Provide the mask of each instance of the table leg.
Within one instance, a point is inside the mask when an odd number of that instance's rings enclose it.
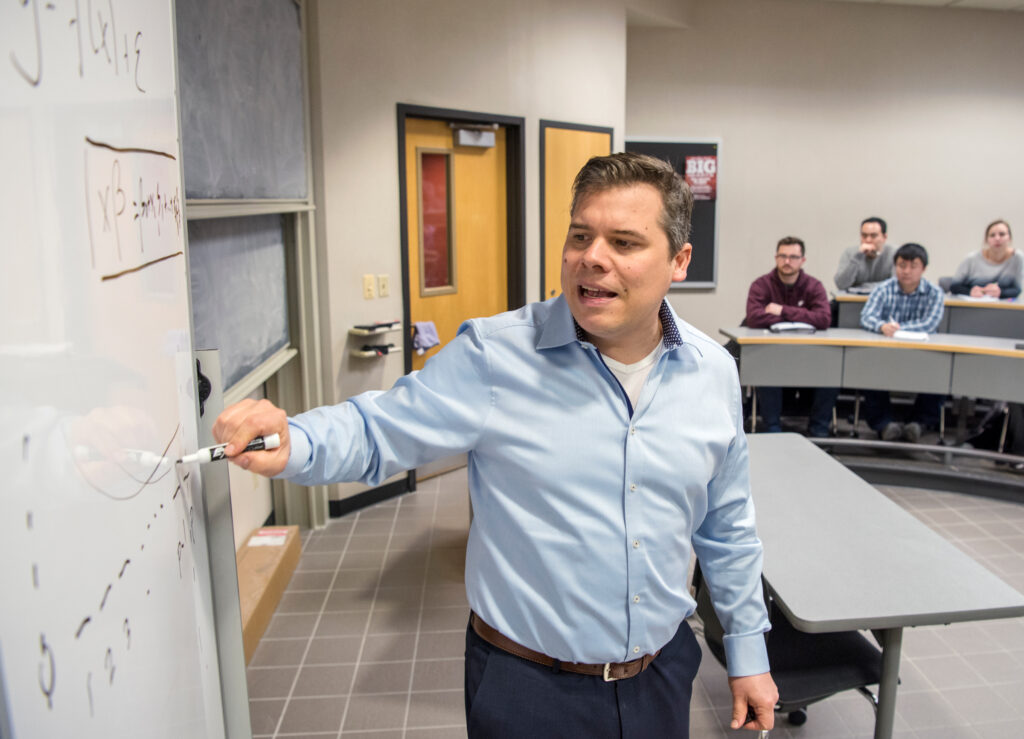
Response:
[[[751,387],[751,418],[750,429],[751,433],[756,433],[756,424],[757,402],[756,387]]]
[[[897,691],[903,629],[898,627],[880,631],[882,653],[882,670],[880,682],[874,735],[874,739],[891,739],[894,727],[896,695]]]

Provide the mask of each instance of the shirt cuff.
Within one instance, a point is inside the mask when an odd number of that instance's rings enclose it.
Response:
[[[723,638],[726,655],[728,677],[739,677],[762,674],[770,671],[764,633],[755,633],[744,635],[727,635]]]
[[[289,430],[290,452],[288,461],[284,470],[274,479],[287,479],[293,477],[305,470],[309,463],[312,451],[312,445],[309,437],[305,430],[294,424],[290,418],[288,422]]]

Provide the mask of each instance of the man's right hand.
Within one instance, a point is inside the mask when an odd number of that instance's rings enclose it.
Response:
[[[864,254],[866,258],[871,259],[875,258],[877,256],[878,252],[874,245],[869,242],[862,242],[859,247],[860,253]]]
[[[227,443],[226,453],[230,461],[245,469],[269,477],[279,474],[284,470],[290,455],[290,439],[286,413],[266,400],[245,399],[225,409],[215,421],[212,431],[214,438],[220,443]],[[256,436],[279,433],[281,445],[276,449],[238,454]]]

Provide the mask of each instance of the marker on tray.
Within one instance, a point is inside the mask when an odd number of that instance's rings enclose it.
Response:
[[[228,458],[225,452],[227,444],[221,444],[201,449],[192,454],[186,455],[178,460],[177,464],[187,464],[195,462],[203,464]],[[253,439],[247,444],[242,453],[253,451],[277,449],[280,445],[280,435],[275,433],[265,436],[259,436]]]

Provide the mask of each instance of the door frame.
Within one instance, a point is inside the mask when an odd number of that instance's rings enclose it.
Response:
[[[542,119],[539,122],[539,177],[540,261],[540,301],[547,299],[546,272],[546,184],[546,148],[545,133],[548,128],[555,128],[568,130],[607,134],[609,138],[609,151],[614,153],[614,127],[608,127]]]
[[[525,118],[408,104],[397,103],[397,134],[399,186],[400,233],[403,309],[403,353],[404,371],[407,375],[412,368],[411,308],[411,283],[409,271],[408,248],[409,235],[405,144],[406,118],[416,118],[468,123],[496,123],[506,128],[507,278],[508,309],[513,310],[526,304],[525,196]]]

